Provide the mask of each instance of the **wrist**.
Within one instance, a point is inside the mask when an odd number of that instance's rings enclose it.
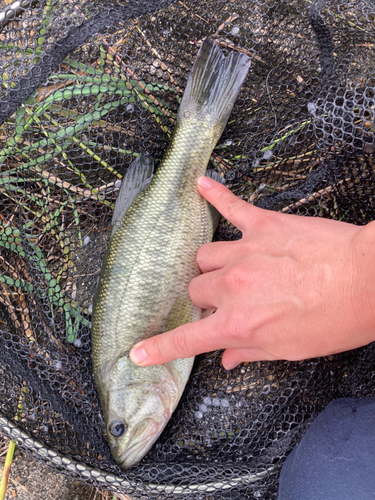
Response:
[[[353,239],[352,245],[353,285],[353,305],[356,311],[357,317],[362,326],[362,332],[367,343],[375,340],[375,220],[365,226],[360,227]]]

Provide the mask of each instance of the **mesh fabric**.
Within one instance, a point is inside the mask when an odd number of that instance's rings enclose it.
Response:
[[[212,156],[210,166],[223,175],[233,192],[255,205],[285,213],[331,218],[362,225],[374,220],[374,179],[375,1],[250,0],[121,2],[60,0],[36,1],[25,0],[4,7],[0,15],[0,380],[0,428],[36,456],[65,473],[139,498],[232,499],[276,499],[278,473],[285,458],[312,420],[332,399],[342,396],[374,396],[374,345],[330,357],[300,362],[247,363],[227,373],[220,364],[220,352],[197,357],[190,381],[177,409],[161,437],[140,464],[123,474],[109,454],[99,402],[92,375],[90,328],[92,298],[108,240],[112,211],[122,176],[140,150],[152,156],[158,164],[169,142],[179,102],[201,41],[210,34],[225,51],[242,50],[252,58],[252,65],[226,128]],[[240,238],[240,232],[222,220],[215,239],[224,240]]]

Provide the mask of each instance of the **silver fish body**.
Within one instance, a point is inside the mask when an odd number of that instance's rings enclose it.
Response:
[[[179,111],[176,128],[170,145],[156,173],[149,183],[147,159],[142,155],[124,180],[129,184],[127,194],[122,187],[119,197],[126,212],[116,206],[113,229],[94,300],[92,330],[94,375],[100,398],[112,454],[122,469],[126,470],[142,458],[159,436],[177,405],[191,371],[193,359],[180,359],[158,366],[138,367],[129,360],[129,352],[135,343],[200,318],[201,310],[192,303],[188,294],[188,285],[200,272],[195,257],[201,245],[212,240],[218,218],[216,213],[197,192],[196,183],[198,176],[205,174],[210,155],[222,132],[249,66],[247,57],[239,53],[225,59],[212,39],[206,39],[201,48],[188,83]],[[219,85],[214,98],[210,95],[214,84]],[[219,77],[226,79],[225,85],[216,82]],[[128,207],[140,187],[143,188]]]

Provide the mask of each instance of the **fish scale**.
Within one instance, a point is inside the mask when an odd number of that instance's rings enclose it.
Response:
[[[179,110],[176,127],[169,147],[155,175],[149,179],[150,162],[143,153],[131,166],[123,181],[115,208],[112,234],[102,269],[94,300],[92,328],[94,374],[106,423],[110,447],[115,460],[125,470],[142,458],[160,434],[178,403],[192,368],[193,358],[176,360],[160,366],[139,367],[130,362],[129,353],[136,342],[200,319],[201,310],[191,302],[187,291],[190,281],[200,273],[196,258],[197,251],[205,243],[211,241],[218,221],[218,214],[196,190],[197,178],[205,173],[213,149],[222,132],[249,66],[248,57],[243,54],[232,54],[225,58],[213,40],[207,38],[201,48],[191,73]]]

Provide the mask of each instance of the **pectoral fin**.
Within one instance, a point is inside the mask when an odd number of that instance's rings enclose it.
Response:
[[[164,325],[163,332],[166,332],[172,330],[177,327],[190,322],[199,320],[201,316],[201,310],[193,304],[187,294],[179,294],[176,298],[168,314]]]
[[[219,212],[214,206],[209,203],[208,204],[209,216],[210,216],[212,227],[212,236],[216,229],[220,220],[221,216]],[[205,171],[205,176],[209,177],[216,181],[224,185],[225,185],[225,180],[221,177],[219,173],[214,170],[210,169],[209,169]]]
[[[113,235],[124,215],[138,194],[146,188],[150,183],[153,177],[154,163],[152,158],[141,152],[139,156],[135,159],[129,167],[122,181],[121,186],[115,205],[112,221],[112,229],[111,236]]]

